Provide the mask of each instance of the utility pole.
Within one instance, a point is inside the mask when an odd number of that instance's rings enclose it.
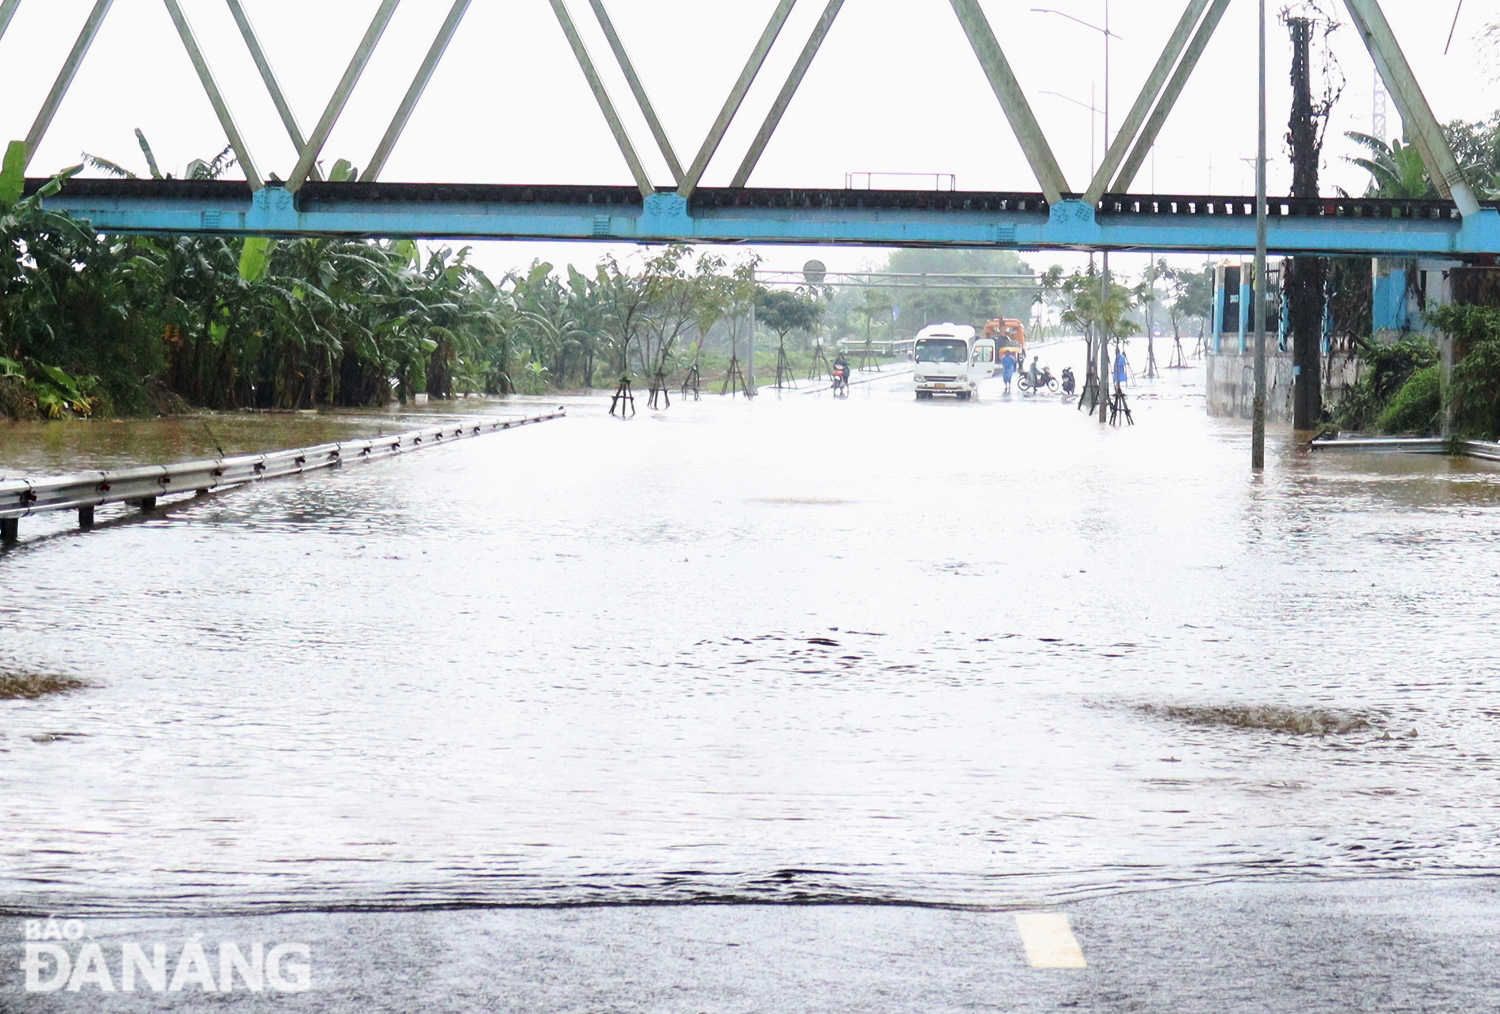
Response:
[[[1107,424],[1111,375],[1108,347],[1109,335],[1107,324],[1110,295],[1110,271],[1109,250],[1102,251],[1101,300],[1099,358],[1099,370],[1101,397],[1099,407],[1099,423]],[[1104,36],[1105,76],[1104,99],[1104,133],[1106,150],[1110,144],[1110,95],[1111,91],[1110,58],[1110,18],[1109,1],[1105,0],[1103,32]]]
[[[749,331],[746,364],[746,373],[747,397],[753,399],[758,393],[755,376],[755,345],[757,321],[756,316],[756,293],[752,290],[749,309]]]
[[[1252,470],[1263,471],[1265,462],[1266,365],[1264,297],[1267,249],[1266,167],[1267,163],[1267,73],[1266,0],[1259,0],[1259,59],[1258,148],[1256,166],[1256,242],[1254,278],[1251,294],[1255,328],[1255,386],[1252,423]]]
[[[1289,305],[1293,347],[1293,429],[1306,432],[1316,428],[1321,418],[1321,349],[1325,302],[1324,285],[1327,261],[1320,257],[1300,255],[1287,261],[1291,278],[1282,280]],[[1319,197],[1319,155],[1310,81],[1312,22],[1305,18],[1287,18],[1293,46],[1292,78],[1293,100],[1290,126],[1293,172],[1291,197],[1308,199]]]
[[[1154,351],[1154,309],[1156,301],[1157,291],[1155,287],[1157,266],[1155,254],[1153,253],[1148,265],[1146,312],[1147,362],[1144,376],[1155,379],[1159,375]]]

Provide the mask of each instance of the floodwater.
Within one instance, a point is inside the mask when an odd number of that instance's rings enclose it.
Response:
[[[569,418],[407,456],[187,501],[160,515],[72,533],[65,517],[22,521],[23,544],[0,556],[0,667],[82,677],[89,689],[42,700],[0,701],[0,910],[91,915],[689,900],[857,900],[1000,907],[1223,879],[1494,874],[1500,823],[1496,616],[1500,613],[1500,473],[1485,463],[1422,457],[1306,455],[1274,431],[1268,470],[1251,476],[1246,423],[1206,418],[1197,368],[1131,388],[1134,427],[1102,427],[1059,399],[1004,396],[992,381],[977,402],[917,402],[900,376],[858,386],[847,400],[804,391],[744,403],[712,396],[624,422],[606,417],[607,398],[568,398]],[[403,426],[392,416],[214,422],[106,424],[0,429],[0,462],[14,474],[197,456],[228,438],[232,452]],[[1321,715],[1330,732],[1294,733],[1239,717]],[[477,414],[505,414],[539,403],[461,403]],[[1053,368],[1080,357],[1071,345],[1041,353]]]

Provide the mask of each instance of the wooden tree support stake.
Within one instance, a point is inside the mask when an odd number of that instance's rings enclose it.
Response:
[[[814,357],[810,366],[807,378],[809,381],[817,379],[825,375],[831,376],[832,372],[831,366],[826,357],[823,346],[821,342],[814,346]]]
[[[648,406],[652,410],[670,408],[670,399],[664,372],[658,369],[653,376],[648,399]]]
[[[796,388],[795,377],[787,356],[783,339],[778,348],[778,357],[776,373],[776,380],[774,386],[778,391],[785,387]]]
[[[748,398],[750,394],[748,385],[741,369],[737,353],[732,355],[727,374],[720,392],[721,396],[728,394],[735,395],[742,393]]]
[[[618,413],[621,419],[628,418],[625,411],[627,406],[632,417],[636,414],[636,410],[630,381],[628,376],[622,376],[618,387],[611,401],[610,415],[614,417]]]
[[[681,394],[685,401],[690,394],[694,401],[701,401],[701,375],[699,363],[695,361],[685,377],[681,389]]]

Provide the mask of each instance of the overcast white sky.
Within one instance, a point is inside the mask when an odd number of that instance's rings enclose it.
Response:
[[[760,186],[842,187],[848,171],[953,173],[960,189],[1039,190],[946,0],[848,0],[750,183]],[[476,0],[382,177],[391,181],[625,184],[633,183],[546,0]],[[31,167],[34,176],[74,163],[84,150],[145,171],[132,131],[142,128],[167,173],[217,152],[226,141],[159,0],[118,0]],[[1100,25],[1108,14],[1113,31],[1110,100],[1113,124],[1121,123],[1184,6],[1181,0],[986,0],[982,3],[1073,188],[1083,189],[1091,172],[1091,120],[1102,157],[1102,118],[1045,90],[1104,107],[1103,35],[1064,18],[1030,9],[1046,5]],[[684,165],[690,161],[773,8],[775,0],[608,0],[608,8]],[[1255,0],[1235,0],[1133,190],[1184,193],[1252,193],[1255,140]],[[305,132],[316,122],[379,0],[244,0]],[[1477,36],[1484,23],[1500,19],[1496,0],[1466,0],[1449,53],[1443,51],[1459,0],[1385,0],[1384,6],[1440,120],[1483,118],[1500,106],[1500,92]],[[450,5],[449,0],[405,0],[324,152],[325,165],[340,157],[365,165]],[[0,138],[24,138],[93,0],[25,0],[0,47],[9,96],[0,107]],[[296,156],[222,0],[182,0],[262,172],[288,176]],[[801,0],[703,182],[726,184],[821,10],[823,0]],[[1341,131],[1370,129],[1373,68],[1351,27],[1337,33],[1333,45],[1347,82],[1326,147],[1324,185],[1363,189],[1364,175],[1340,159],[1352,151]],[[568,4],[657,183],[671,181],[584,0]],[[1289,183],[1282,138],[1289,106],[1289,44],[1278,23],[1270,35],[1271,190],[1282,193]],[[496,271],[538,256],[590,265],[603,251],[593,245],[486,244],[477,259]],[[878,251],[823,249],[815,252],[834,270],[854,270],[880,258]],[[809,250],[763,250],[767,267],[797,267]],[[1389,133],[1399,132],[1399,117],[1391,106]],[[1326,10],[1343,13],[1339,0],[1323,0]],[[1038,253],[1038,267],[1058,258]],[[1285,0],[1270,0],[1273,18]]]

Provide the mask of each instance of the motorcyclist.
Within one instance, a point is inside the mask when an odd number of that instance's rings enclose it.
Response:
[[[1028,372],[1029,380],[1033,389],[1039,389],[1041,382],[1041,372],[1040,365],[1036,357],[1032,357]]]
[[[847,385],[851,376],[849,363],[844,352],[840,351],[836,356],[832,364],[835,370],[841,374],[843,384]]]

